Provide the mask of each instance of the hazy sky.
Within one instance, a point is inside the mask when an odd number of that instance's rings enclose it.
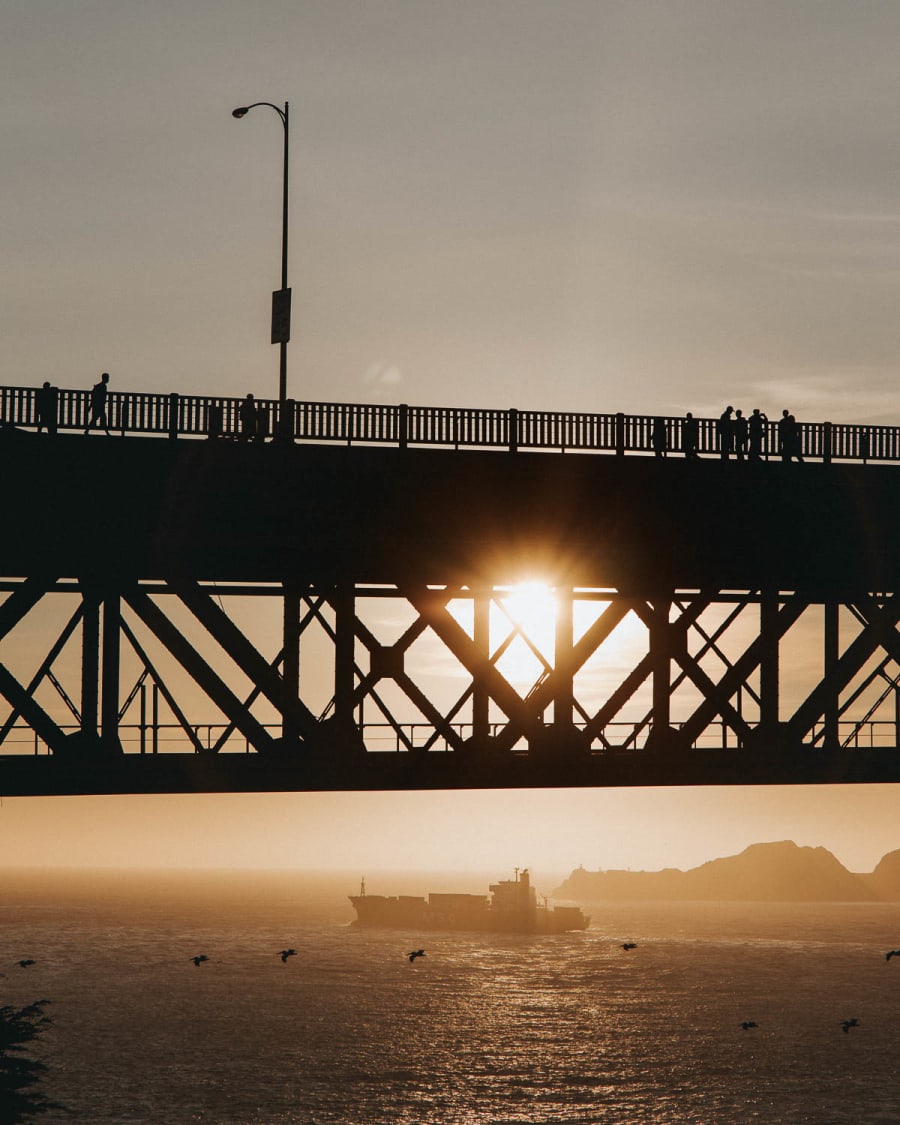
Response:
[[[893,373],[900,348],[900,68],[900,4],[886,0],[190,0],[5,0],[0,11],[0,332],[5,384],[88,387],[107,369],[114,389],[275,395],[278,353],[268,342],[269,293],[280,284],[281,125],[265,107],[236,122],[230,109],[257,100],[292,103],[291,279],[295,301],[288,390],[296,398],[584,410],[718,414],[725,403],[806,418],[898,422]],[[3,862],[126,861],[273,862],[358,867],[364,862],[533,867],[688,865],[766,837],[824,844],[861,870],[894,846],[894,789],[717,791],[97,800],[4,801],[0,816]]]
[[[268,342],[269,293],[280,284],[281,125],[265,107],[236,122],[229,113],[237,103],[290,100],[292,113],[291,278],[296,300],[289,389],[297,398],[635,411],[720,412],[725,400],[804,417],[896,421],[892,379],[900,342],[900,207],[896,198],[900,157],[900,7],[891,0],[408,0],[191,0],[4,0],[0,41],[0,196],[4,243],[0,321],[6,382],[89,386],[107,368],[114,388],[275,394],[278,352]]]

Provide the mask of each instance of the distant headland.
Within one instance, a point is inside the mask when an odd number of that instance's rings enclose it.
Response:
[[[738,855],[713,860],[688,870],[668,869],[659,871],[587,870],[580,866],[553,892],[554,898],[578,901],[605,900],[681,900],[856,902],[900,902],[900,849],[886,854],[871,873],[851,873],[824,847],[799,846],[791,841],[752,844]]]

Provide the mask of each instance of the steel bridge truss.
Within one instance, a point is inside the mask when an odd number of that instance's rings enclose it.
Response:
[[[297,764],[329,762],[351,788],[376,762],[441,763],[441,770],[481,776],[487,784],[508,782],[510,763],[537,762],[548,784],[599,784],[603,762],[693,762],[708,761],[725,751],[738,777],[745,764],[879,748],[896,752],[900,737],[900,596],[868,592],[838,603],[780,590],[675,590],[649,596],[609,589],[404,585],[214,584],[180,578],[127,585],[36,576],[0,585],[0,763],[19,756],[53,756],[73,769],[144,755],[191,754],[210,760],[240,753]]]

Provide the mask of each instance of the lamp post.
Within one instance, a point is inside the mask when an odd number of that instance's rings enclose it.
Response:
[[[281,275],[281,290],[273,292],[272,307],[272,324],[271,341],[280,345],[279,391],[279,427],[284,428],[287,396],[287,345],[290,338],[291,291],[288,285],[288,186],[289,164],[289,104],[285,101],[283,109],[269,102],[259,102],[237,108],[232,111],[233,118],[241,119],[252,109],[258,106],[269,106],[278,114],[283,126],[284,145],[283,152],[282,248]]]

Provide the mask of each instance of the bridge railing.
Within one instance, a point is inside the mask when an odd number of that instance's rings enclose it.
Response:
[[[197,753],[198,747],[209,750],[218,745],[222,736],[226,736],[220,752],[227,754],[248,754],[254,752],[246,737],[222,722],[192,724],[192,740],[176,722],[119,723],[117,730],[123,753],[134,756]],[[384,722],[364,723],[360,728],[367,751],[373,754],[392,754],[413,751],[447,753],[453,750],[446,736],[437,734],[431,724],[420,721],[394,724]],[[895,719],[870,718],[857,721],[841,719],[838,725],[839,744],[848,752],[879,749],[900,750],[900,723]],[[614,753],[641,754],[644,750],[653,724],[616,720],[605,725],[591,744],[593,753],[603,752],[602,739],[606,740]],[[0,759],[51,754],[50,748],[26,722],[18,720],[10,728],[0,750]],[[725,721],[721,720],[709,727],[690,747],[694,751],[725,750],[740,753],[742,749]],[[470,722],[454,721],[448,725],[459,742],[471,738],[474,728]],[[822,735],[821,724],[811,730],[808,746],[813,754]],[[282,732],[279,725],[270,723],[263,726],[275,738]],[[76,724],[60,724],[60,729],[69,735],[79,729]],[[492,736],[500,732],[503,724],[490,725],[488,733]],[[528,745],[523,741],[515,750],[524,752]]]
[[[676,455],[684,453],[684,417],[490,409],[287,400],[284,406],[272,399],[253,399],[253,431],[247,423],[247,400],[233,397],[109,391],[106,402],[106,419],[111,433],[181,438],[249,439],[278,437],[299,442],[466,448],[602,452],[615,454]],[[900,462],[900,427],[804,422],[798,424],[798,452],[804,459]],[[91,418],[90,390],[55,389],[49,427],[54,431],[86,431]],[[4,386],[0,388],[0,425],[37,429],[41,423],[37,388]],[[717,418],[698,418],[697,422],[697,451],[700,456],[719,456],[722,450]],[[781,455],[777,422],[765,421],[762,432],[761,456],[767,459]]]

